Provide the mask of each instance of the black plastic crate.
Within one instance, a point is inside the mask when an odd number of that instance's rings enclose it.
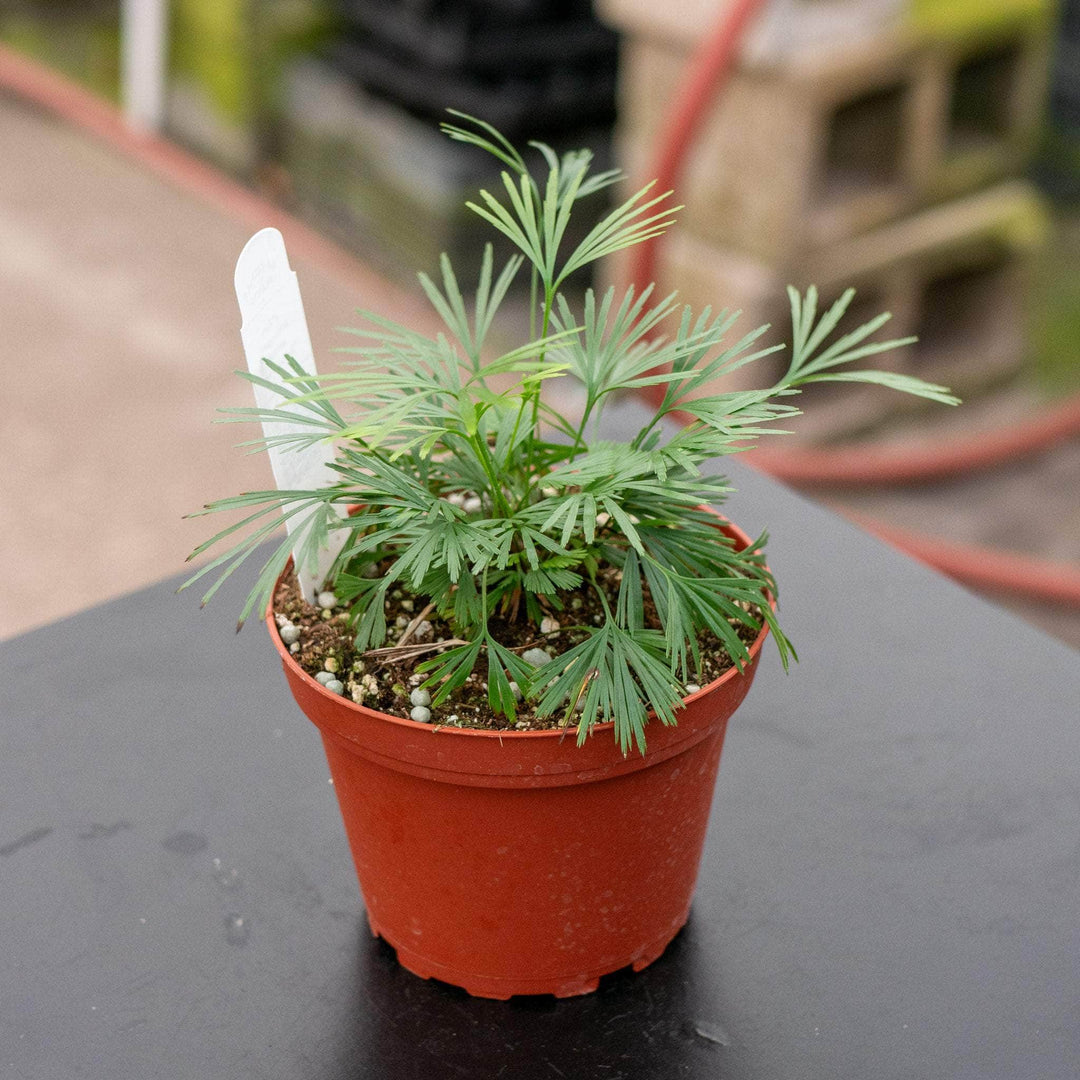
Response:
[[[384,9],[420,19],[463,18],[473,27],[529,21],[558,20],[588,17],[592,15],[592,0],[382,0],[379,6]],[[346,18],[352,17],[358,5],[354,0],[338,0],[338,8]]]
[[[1080,44],[1080,0],[1064,0],[1061,8],[1059,25],[1061,38],[1065,39],[1074,43]]]
[[[329,48],[330,63],[373,95],[400,105],[413,115],[438,121],[445,119],[447,107],[464,111],[492,123],[511,139],[534,137],[609,125],[614,121],[617,68],[614,58],[581,65],[558,64],[526,77],[520,74],[480,74],[433,67],[397,56],[373,40],[358,38],[339,41]]]
[[[380,0],[348,0],[350,37],[367,37],[431,68],[482,73],[540,73],[555,65],[584,64],[615,59],[618,43],[617,35],[586,12],[557,17],[548,12],[541,18],[493,21],[481,19],[465,4],[431,6],[430,10],[414,10],[405,5],[386,4]]]

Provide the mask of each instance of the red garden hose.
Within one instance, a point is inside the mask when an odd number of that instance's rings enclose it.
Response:
[[[1006,428],[955,438],[947,445],[922,445],[901,450],[872,445],[835,448],[801,448],[797,451],[749,450],[745,459],[758,468],[791,485],[829,485],[862,486],[896,485],[949,478],[993,466],[1048,449],[1075,436],[1080,430],[1080,399],[1079,395],[1069,398],[1027,420]]]
[[[691,59],[667,116],[652,167],[647,174],[650,179],[655,178],[655,191],[670,192],[675,186],[687,153],[703,115],[732,70],[744,32],[766,0],[737,0],[722,18],[713,34],[705,38]],[[654,280],[658,235],[634,247],[630,268],[631,278],[637,290]]]
[[[791,451],[750,451],[746,458],[755,467],[793,485],[885,485],[938,479],[996,465],[1039,451],[1080,434],[1080,394],[1037,416],[1006,429],[955,440],[950,445],[898,450],[864,445]],[[981,547],[949,543],[864,519],[839,508],[863,527],[947,575],[978,588],[1019,595],[1051,603],[1080,607],[1080,570],[1070,564],[1056,564]],[[737,0],[692,56],[668,110],[668,121],[649,174],[656,177],[658,191],[674,189],[697,127],[733,69],[744,30],[766,0]],[[659,236],[654,236],[637,247],[630,277],[638,291],[654,279]]]
[[[1056,605],[1080,607],[1080,570],[1074,564],[1058,563],[978,545],[963,544],[925,536],[868,518],[842,507],[834,507],[852,522],[886,542],[954,579],[972,587]]]

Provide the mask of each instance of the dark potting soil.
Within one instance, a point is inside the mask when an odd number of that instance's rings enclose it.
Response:
[[[416,672],[417,665],[462,642],[428,604],[399,587],[391,590],[384,605],[389,632],[386,646],[361,653],[355,649],[355,633],[345,608],[324,609],[305,603],[293,572],[280,582],[274,598],[274,608],[279,626],[287,620],[301,631],[294,658],[309,675],[330,671],[345,687],[344,696],[375,710],[408,718],[413,706],[409,696],[428,676]],[[531,619],[494,617],[489,624],[494,638],[519,656],[531,649],[543,649],[553,658],[584,641],[591,626],[599,625],[605,616],[597,593],[588,585],[563,596],[565,610],[548,612],[546,633]],[[442,704],[430,707],[433,725],[500,730],[545,730],[559,727],[565,714],[561,711],[549,717],[538,717],[530,701],[520,701],[514,718],[494,713],[488,701],[485,658],[481,658],[477,671]],[[734,665],[723,643],[708,631],[698,638],[703,662],[697,685],[703,686],[719,678]],[[597,578],[614,610],[619,588],[619,572],[611,569]],[[659,620],[646,583],[642,581],[646,627],[659,628]],[[743,624],[732,622],[741,639],[749,645],[758,633]]]

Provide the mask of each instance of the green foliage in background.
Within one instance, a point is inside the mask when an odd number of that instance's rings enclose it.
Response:
[[[1033,18],[1043,21],[1048,25],[1056,18],[1060,0],[955,0],[910,0],[907,13],[910,24],[920,31],[936,38],[964,40],[973,36],[980,38],[989,32],[1005,30],[1019,22],[1028,22]]]
[[[247,0],[173,0],[171,7],[171,65],[172,73],[197,85],[220,116],[243,126],[277,109],[281,68],[290,57],[313,51],[333,24],[326,5],[320,0],[263,0],[257,4]]]
[[[1080,391],[1080,355],[1076,349],[1080,337],[1080,275],[1075,271],[1080,262],[1080,205],[1059,205],[1052,211],[1053,225],[1048,242],[1037,254],[1032,285],[1033,300],[1030,331],[1036,386],[1050,397],[1062,396]],[[1076,175],[1080,178],[1080,140],[1078,140]]]
[[[8,11],[0,10],[0,40],[28,56],[62,73],[108,100],[118,103],[120,96],[120,39],[118,10],[97,4],[56,6],[21,4]]]

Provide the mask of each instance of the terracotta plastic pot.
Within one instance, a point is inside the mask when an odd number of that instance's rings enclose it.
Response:
[[[647,755],[619,753],[610,724],[599,726],[581,748],[574,731],[498,732],[437,727],[367,709],[325,689],[298,666],[280,640],[271,611],[267,620],[295,700],[321,733],[372,931],[390,943],[407,970],[459,986],[473,995],[501,999],[520,994],[578,995],[595,990],[600,976],[630,965],[637,971],[654,961],[686,922],[697,876],[727,721],[749,691],[766,630],[751,645],[751,661],[741,673],[734,670],[687,698],[676,727],[647,726]],[[723,530],[743,545],[750,542],[743,532],[726,525]]]

